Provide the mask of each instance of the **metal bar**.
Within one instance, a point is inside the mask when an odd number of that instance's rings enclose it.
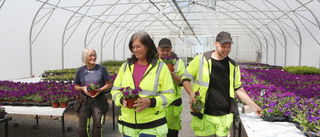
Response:
[[[65,115],[61,116],[62,128],[62,137],[65,137],[65,127],[64,120],[64,116]]]
[[[113,130],[115,130],[115,117],[114,114],[115,116],[114,109],[114,101],[112,101],[112,107],[113,121]]]
[[[6,120],[5,123],[5,137],[8,137],[8,121],[10,120]]]
[[[189,27],[192,33],[195,37],[201,46],[201,43],[196,34],[195,34],[193,29],[187,20],[180,8],[176,1],[177,0],[172,0],[172,1],[176,7],[179,12],[181,16],[185,22]]]
[[[36,115],[36,119],[37,127],[39,123],[38,120],[38,115]]]

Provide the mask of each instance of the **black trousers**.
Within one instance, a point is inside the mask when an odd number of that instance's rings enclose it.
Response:
[[[102,127],[105,121],[105,114],[101,109],[101,108],[97,102],[97,101],[90,97],[87,97],[86,101],[81,105],[79,113],[79,124],[78,131],[79,137],[86,137],[90,136],[90,122],[91,116],[93,121],[92,130],[92,137],[101,137]]]

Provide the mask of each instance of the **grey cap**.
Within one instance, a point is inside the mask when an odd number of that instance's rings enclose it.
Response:
[[[162,38],[159,42],[158,47],[163,48],[167,47],[172,48],[172,47],[170,39],[166,38]]]
[[[219,33],[216,38],[216,41],[220,42],[220,44],[223,44],[228,42],[233,43],[231,36],[231,34],[227,32],[223,31]]]

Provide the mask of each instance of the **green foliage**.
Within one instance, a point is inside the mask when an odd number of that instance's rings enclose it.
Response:
[[[63,95],[59,97],[58,102],[67,102],[73,100],[75,99],[73,97],[63,96]]]
[[[76,72],[78,68],[67,68],[69,69],[65,69],[51,70],[47,70],[43,72],[45,73],[51,73],[60,74],[71,73],[75,73]]]
[[[0,106],[0,113],[1,113],[5,112],[5,108]]]
[[[193,101],[192,104],[192,106],[195,111],[200,112],[204,106],[204,103],[202,101],[202,97],[200,95],[199,91],[196,91],[195,94],[196,105]]]
[[[193,60],[193,58],[191,57],[187,57],[187,62],[189,62]]]
[[[316,67],[300,66],[286,66],[288,67],[284,67],[283,70],[292,73],[290,74],[306,75],[320,75],[320,69],[314,68]]]
[[[78,68],[71,68],[73,69],[69,69],[51,70],[47,70],[42,74],[42,78],[43,80],[47,80],[60,81],[60,80],[65,81],[70,81],[74,80],[76,72]],[[109,74],[109,75],[113,75],[118,73],[118,71],[121,66],[122,65],[108,65],[106,66],[105,66]],[[119,62],[121,61],[109,61],[112,62]],[[116,63],[119,64],[121,64],[120,63]]]
[[[33,94],[35,95],[31,95],[30,98],[31,99],[36,102],[42,102],[46,100],[43,98],[44,97],[38,94]]]
[[[117,74],[121,66],[106,66],[107,72],[108,70],[109,75],[112,75]]]
[[[126,61],[118,61],[108,60],[103,62],[102,61],[101,65],[106,66],[120,66]]]

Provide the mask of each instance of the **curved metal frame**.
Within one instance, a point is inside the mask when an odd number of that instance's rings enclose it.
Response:
[[[76,11],[70,10],[66,7],[59,6],[61,0],[52,4],[50,0],[36,0],[42,4],[34,16],[30,30],[29,38],[30,66],[30,75],[33,75],[32,52],[32,47],[40,35],[56,9],[61,9],[69,12],[73,12],[66,24],[63,31],[62,38],[62,68],[64,68],[64,48],[77,30],[85,17],[93,19],[85,34],[84,47],[88,47],[94,38],[99,35],[102,35],[100,49],[102,62],[103,49],[112,37],[106,39],[108,35],[113,35],[120,38],[114,39],[113,44],[113,59],[115,59],[115,49],[123,43],[123,58],[125,58],[125,44],[130,34],[138,29],[149,30],[154,28],[150,27],[155,23],[159,22],[169,30],[172,34],[168,34],[168,36],[173,34],[182,40],[186,40],[179,36],[188,36],[181,27],[188,26],[192,32],[192,36],[200,43],[202,42],[196,37],[201,35],[196,32],[188,20],[189,12],[192,13],[193,7],[197,5],[204,8],[210,9],[210,12],[217,13],[237,22],[241,30],[250,38],[254,43],[262,52],[262,48],[266,49],[266,63],[268,63],[268,50],[269,44],[274,50],[274,64],[276,64],[277,52],[277,45],[278,43],[285,48],[284,61],[286,67],[288,42],[289,38],[299,47],[299,64],[301,67],[301,59],[303,47],[302,42],[301,32],[297,22],[301,23],[317,44],[320,45],[320,40],[314,36],[309,27],[303,24],[303,20],[308,21],[320,30],[320,24],[319,19],[313,11],[307,6],[312,0],[306,1],[295,0],[301,5],[292,9],[285,0],[282,1],[286,4],[289,11],[283,11],[281,7],[270,0],[262,1],[266,8],[265,10],[270,10],[272,14],[266,14],[263,10],[258,8],[249,1],[223,1],[215,2],[216,7],[211,6],[203,1],[187,1],[165,0],[161,2],[157,2],[150,0],[140,0],[139,2],[131,1],[124,2],[118,0],[113,4],[98,5],[93,1],[85,1]],[[131,22],[138,21],[139,15],[138,13],[125,23],[118,19],[123,19],[128,15],[133,15],[129,13],[134,7],[139,7],[142,14],[146,15],[145,21],[140,21],[133,26],[127,26]],[[112,23],[105,20],[110,16],[115,14],[112,11],[107,15],[105,13],[118,5],[127,5],[130,4],[128,8],[116,16],[118,16]],[[211,23],[217,26],[209,26],[215,29],[209,32],[214,32],[223,25],[228,19],[222,19],[217,22],[211,19],[204,20],[205,24]],[[106,6],[110,6],[103,11],[97,16],[86,15],[90,9],[96,6]],[[236,5],[241,2],[245,5],[254,10],[253,12],[265,16],[267,20],[266,22],[262,16],[255,17],[253,13]],[[302,8],[307,11],[313,18],[306,18],[297,12]],[[239,20],[235,17],[243,18],[247,18],[231,9],[236,9],[248,16],[251,21],[247,20]],[[271,6],[283,14],[276,16],[271,10]],[[154,10],[164,13],[162,17],[156,17]],[[79,12],[82,8],[89,6],[85,14]],[[297,38],[287,31],[291,29],[297,33]],[[205,18],[211,14],[207,13],[202,15],[195,15]],[[45,5],[52,6],[52,9],[46,10]],[[146,9],[139,4],[149,4]],[[170,21],[172,26],[167,26],[166,21]],[[164,10],[158,7],[159,5],[164,8],[168,12],[163,12]],[[289,19],[291,25],[283,21]],[[219,8],[227,12],[218,12]],[[101,19],[102,16],[107,16],[106,19]],[[214,18],[222,18],[219,15]],[[45,14],[40,16],[40,12]],[[80,18],[75,16],[80,14]],[[90,2],[93,2],[89,5],[86,5]],[[107,34],[107,32],[112,32],[111,34]],[[260,44],[256,45],[255,41]],[[155,33],[151,35],[157,36]],[[121,26],[117,23],[122,23]],[[36,26],[40,29],[35,29]],[[208,35],[213,37],[213,34]],[[295,16],[288,16],[292,14]],[[103,31],[101,34],[97,33]],[[316,1],[320,3],[320,0]],[[171,10],[170,14],[168,10]],[[257,22],[257,24],[252,23]],[[276,36],[281,35],[281,37]]]

